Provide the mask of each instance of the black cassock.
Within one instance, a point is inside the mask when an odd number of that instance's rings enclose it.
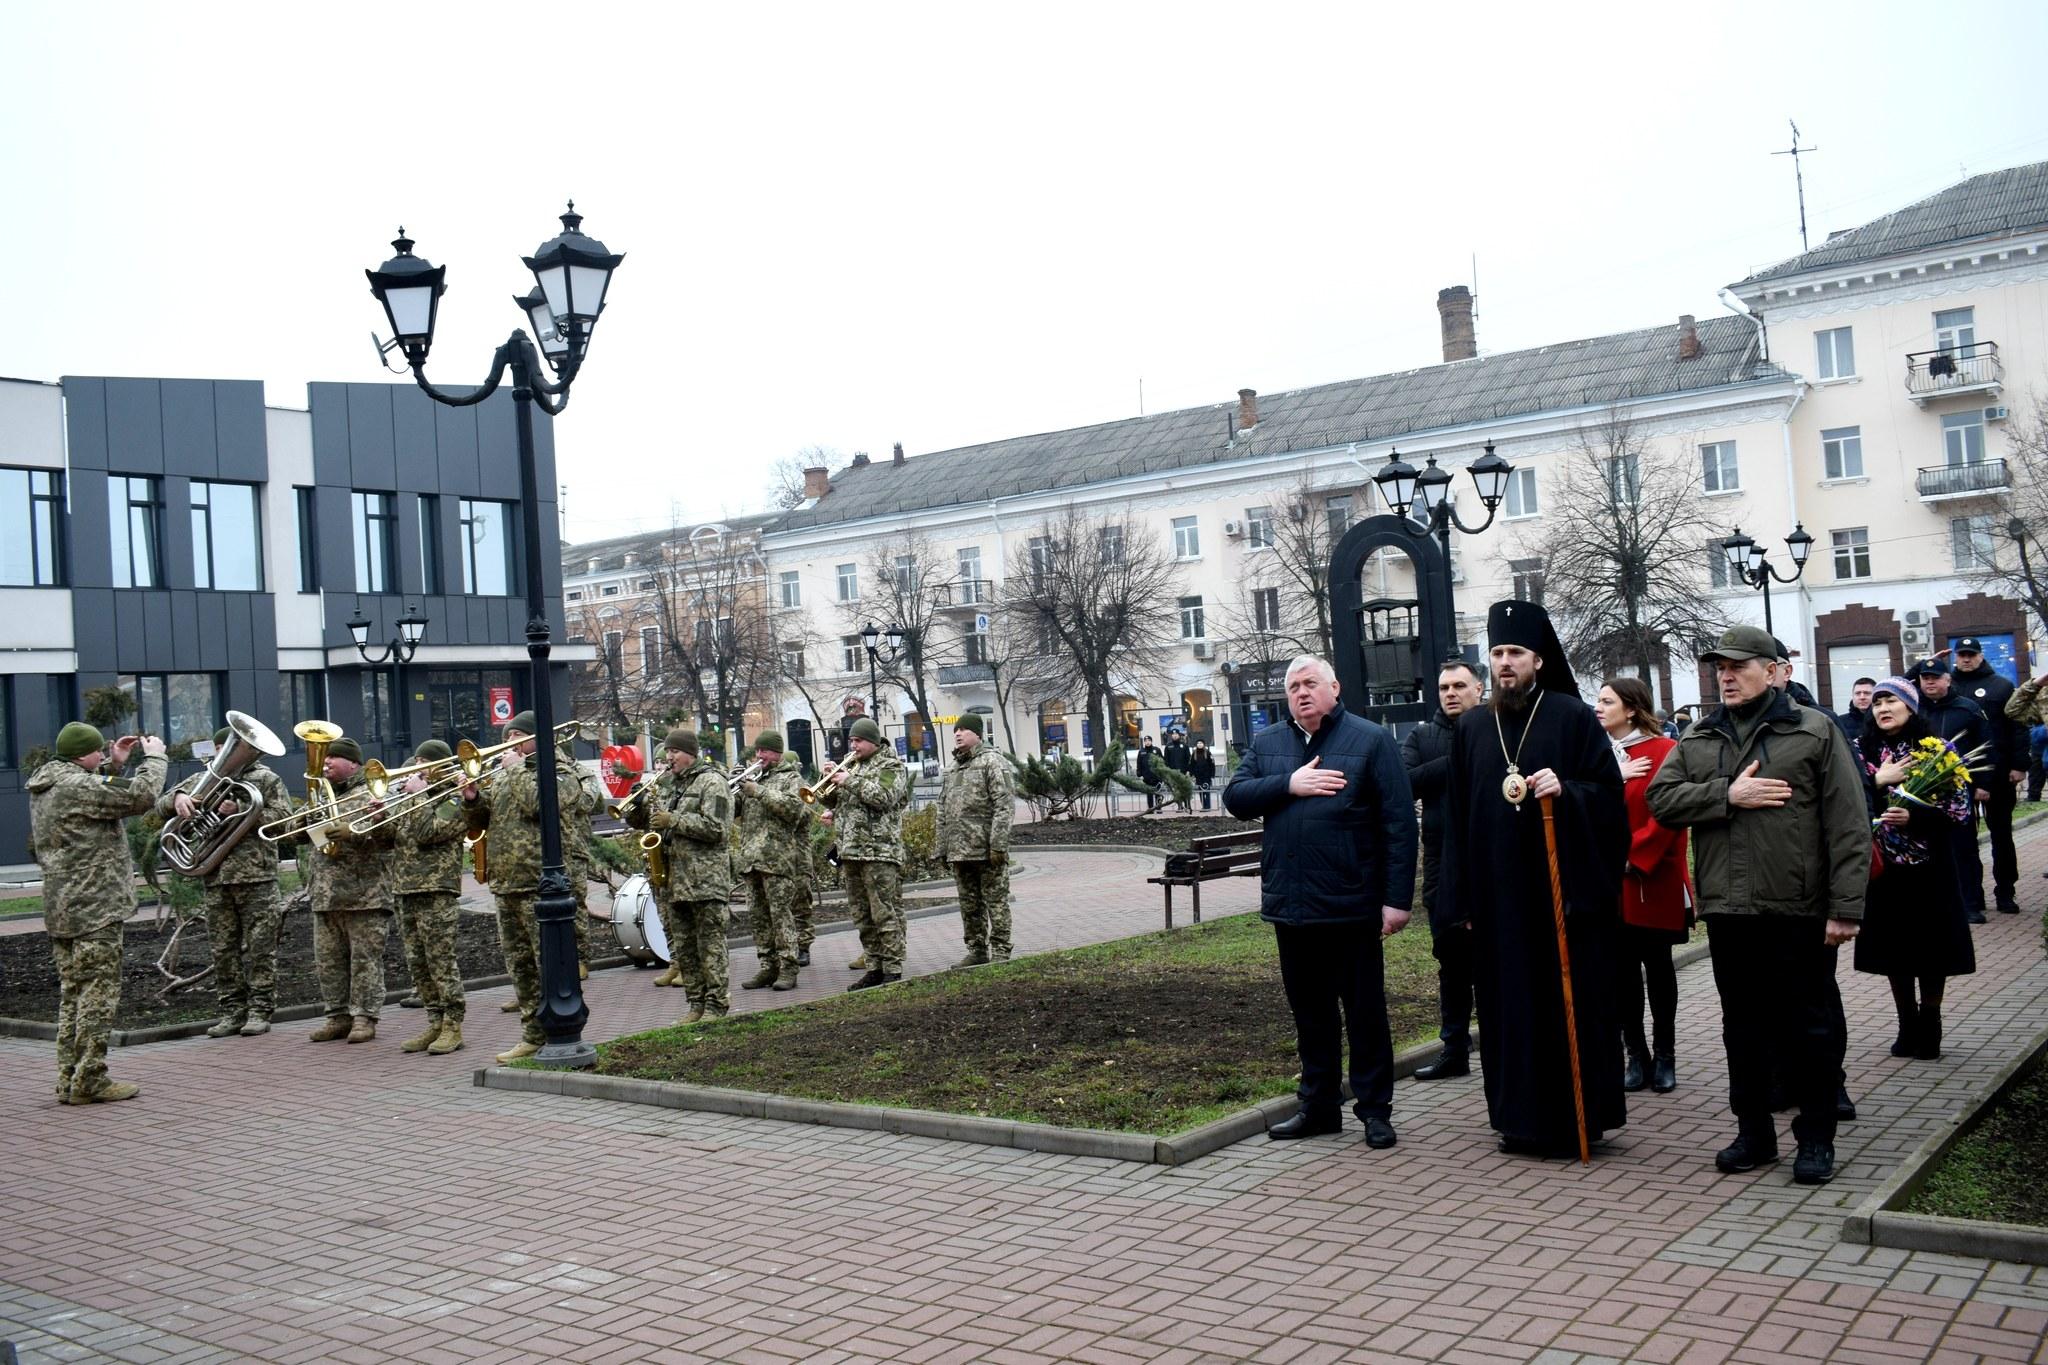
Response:
[[[1499,717],[1487,706],[1461,716],[1453,741],[1441,873],[1449,923],[1470,921],[1485,1094],[1493,1127],[1512,1140],[1562,1148],[1576,1147],[1576,1126],[1542,812],[1533,793],[1517,809],[1501,792],[1513,752],[1522,776],[1552,768],[1563,784],[1553,803],[1589,1136],[1621,1127],[1626,1122],[1621,1033],[1616,1007],[1621,887],[1630,838],[1621,774],[1608,737],[1587,705],[1571,694],[1546,690],[1531,722],[1529,712]]]

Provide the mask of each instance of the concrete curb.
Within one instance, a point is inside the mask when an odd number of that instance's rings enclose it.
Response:
[[[1912,1213],[1901,1211],[1958,1142],[1976,1128],[1997,1102],[2048,1057],[2048,1029],[2044,1029],[1903,1162],[1902,1166],[1843,1219],[1841,1239],[1850,1243],[2048,1265],[2048,1228]]]

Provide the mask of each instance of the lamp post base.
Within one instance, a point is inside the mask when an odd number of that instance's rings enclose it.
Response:
[[[596,1049],[590,1044],[580,1040],[572,1042],[544,1044],[533,1058],[534,1063],[543,1068],[587,1070],[595,1067],[597,1059]]]

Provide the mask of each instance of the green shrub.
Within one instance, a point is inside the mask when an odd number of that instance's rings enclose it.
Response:
[[[1176,806],[1185,811],[1191,811],[1195,787],[1193,779],[1186,773],[1167,767],[1162,763],[1159,768],[1168,799]]]
[[[1124,750],[1121,744],[1111,742],[1090,768],[1066,753],[1051,762],[1039,756],[1023,760],[1007,755],[1015,774],[1018,795],[1032,806],[1038,819],[1046,820],[1058,817],[1081,818],[1089,814],[1090,806],[1104,801],[1111,783],[1136,793],[1146,790],[1142,782],[1123,771]]]
[[[116,684],[88,689],[84,695],[84,718],[87,723],[105,732],[119,725],[137,710],[137,703],[133,694]]]
[[[37,745],[29,750],[23,755],[19,770],[23,773],[32,773],[55,757],[54,751],[49,745]]]
[[[629,848],[624,838],[609,836],[597,836],[590,841],[590,854],[593,865],[603,872],[631,875],[642,870],[644,861],[636,846]]]

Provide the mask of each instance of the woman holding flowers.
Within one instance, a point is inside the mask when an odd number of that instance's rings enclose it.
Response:
[[[1871,879],[1862,931],[1855,943],[1855,969],[1888,977],[1898,1013],[1899,1031],[1892,1055],[1932,1060],[1941,1056],[1941,1001],[1947,976],[1974,973],[1974,950],[1965,912],[1954,891],[1950,830],[1971,818],[1967,763],[1936,735],[1919,713],[1920,696],[1913,682],[1893,676],[1876,685],[1872,700],[1871,721],[1857,745],[1875,784],[1874,840],[1882,871]]]

